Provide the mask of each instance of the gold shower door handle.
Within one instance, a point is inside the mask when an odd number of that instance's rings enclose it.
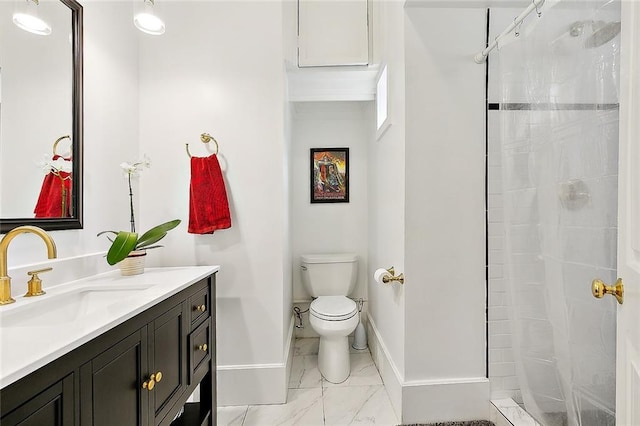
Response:
[[[624,292],[624,287],[622,279],[619,277],[615,284],[615,285],[610,286],[606,284],[600,279],[594,279],[592,283],[592,293],[594,297],[598,298],[602,298],[605,294],[609,294],[614,295],[619,304],[623,304]]]

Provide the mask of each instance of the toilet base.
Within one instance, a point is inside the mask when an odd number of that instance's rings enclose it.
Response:
[[[348,336],[321,336],[319,343],[318,363],[319,371],[326,380],[332,383],[342,383],[350,376],[350,358],[348,340]]]

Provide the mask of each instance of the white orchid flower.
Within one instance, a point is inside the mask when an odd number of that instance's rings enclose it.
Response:
[[[129,176],[138,177],[145,167],[149,169],[151,165],[151,161],[148,156],[144,155],[142,159],[132,163],[128,162],[122,162],[120,165],[124,172],[125,177]]]

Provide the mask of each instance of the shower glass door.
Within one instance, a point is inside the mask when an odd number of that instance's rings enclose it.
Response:
[[[540,17],[534,13],[509,37],[490,58],[489,144],[498,148],[490,152],[489,180],[501,178],[500,195],[502,210],[504,274],[517,383],[524,408],[544,426],[576,425],[603,426],[615,424],[615,300],[597,301],[591,294],[591,281],[597,276],[610,283],[616,280],[618,129],[618,97],[620,10],[619,2],[590,2],[566,4],[547,2]],[[491,9],[490,34],[499,34],[518,14],[517,10]]]

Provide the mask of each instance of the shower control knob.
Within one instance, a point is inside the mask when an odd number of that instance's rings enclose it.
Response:
[[[614,285],[610,286],[606,284],[600,279],[594,279],[592,283],[592,293],[594,297],[598,298],[602,298],[605,294],[609,294],[614,295],[619,304],[623,304],[624,292],[624,287],[623,282],[621,278],[619,278]]]

